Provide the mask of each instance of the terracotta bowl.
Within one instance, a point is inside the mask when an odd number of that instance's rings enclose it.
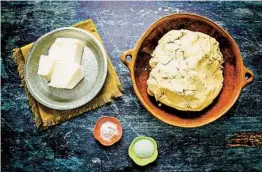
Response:
[[[165,16],[158,20],[149,27],[140,38],[134,48],[123,52],[121,55],[121,60],[129,69],[134,90],[137,96],[143,105],[149,112],[162,121],[171,125],[182,127],[196,127],[204,125],[216,120],[228,111],[236,101],[239,96],[242,89],[248,84],[254,80],[254,74],[244,66],[238,46],[230,35],[222,28],[209,19],[195,14],[181,14],[173,14]],[[175,29],[173,30],[186,29],[201,32],[207,34],[216,39],[219,43],[220,49],[223,55],[224,61],[224,72],[223,70],[224,80],[223,87],[220,93],[213,103],[203,110],[198,112],[180,111],[162,104],[162,106],[158,106],[159,102],[155,101],[154,97],[149,96],[147,92],[147,82],[150,70],[149,61],[151,57],[151,54],[157,45],[160,38],[169,31]]]

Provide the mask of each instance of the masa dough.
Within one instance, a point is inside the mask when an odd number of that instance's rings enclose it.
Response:
[[[149,64],[152,68],[148,81],[147,79],[148,90],[148,94],[155,97],[157,101],[174,108],[185,111],[200,111],[212,103],[212,101],[216,98],[223,86],[223,66],[222,68],[223,58],[219,48],[219,43],[213,38],[208,35],[198,32],[194,32],[187,30],[171,30],[160,39],[157,46],[153,52]]]

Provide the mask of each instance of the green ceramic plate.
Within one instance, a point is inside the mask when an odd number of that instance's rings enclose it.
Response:
[[[25,78],[27,86],[30,92],[35,99],[42,104],[53,109],[62,110],[74,109],[83,105],[92,100],[98,93],[101,89],[105,81],[107,73],[107,64],[106,51],[102,45],[92,34],[81,29],[69,27],[57,29],[46,34],[39,38],[34,44],[27,58],[25,66]],[[78,39],[83,42],[86,47],[83,53],[82,58],[81,64],[83,67],[85,76],[83,80],[74,88],[70,90],[65,89],[61,89],[55,88],[48,86],[48,82],[37,74],[40,56],[41,55],[47,55],[49,49],[57,37],[72,38]]]

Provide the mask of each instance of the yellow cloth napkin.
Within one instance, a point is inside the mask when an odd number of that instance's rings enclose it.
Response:
[[[108,65],[108,70],[107,77],[105,83],[103,87],[99,93],[93,100],[82,106],[78,108],[70,110],[57,110],[51,109],[37,102],[32,96],[29,92],[24,79],[24,66],[27,55],[31,48],[33,44],[32,43],[27,45],[20,48],[13,49],[13,57],[18,66],[18,72],[25,90],[28,97],[30,106],[34,116],[36,126],[42,128],[46,128],[62,122],[69,119],[79,115],[83,113],[101,106],[109,102],[113,101],[113,99],[122,96],[123,88],[115,70],[109,57],[107,55]],[[91,33],[103,43],[97,31],[93,21],[90,19],[76,24],[73,26],[88,31]]]

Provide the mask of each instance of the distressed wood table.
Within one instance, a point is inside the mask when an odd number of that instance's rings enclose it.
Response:
[[[1,131],[2,137],[1,141],[2,171],[141,171],[262,171],[262,150],[261,146],[262,124],[262,2],[257,2],[1,2],[1,86]],[[198,128],[187,129],[170,126],[158,120],[146,111],[135,96],[131,83],[128,70],[120,61],[119,56],[122,51],[132,48],[141,35],[152,22],[165,15],[180,12],[192,12],[208,17],[227,30],[235,40],[239,46],[245,65],[254,72],[256,81],[244,88],[238,100],[231,110],[221,118],[211,124]],[[96,25],[123,85],[125,90],[124,96],[113,103],[109,104],[54,127],[43,131],[37,130],[34,125],[33,119],[24,90],[21,86],[16,67],[11,57],[13,48],[19,47],[34,41],[43,34],[57,28],[71,25],[91,17]],[[128,156],[127,151],[130,143],[137,135],[144,135],[152,137],[156,140],[159,146],[159,157],[154,163],[142,168],[136,166]],[[121,121],[123,128],[123,136],[120,142],[108,148],[102,146],[94,140],[92,132],[95,123],[98,118],[105,115],[114,116]]]

